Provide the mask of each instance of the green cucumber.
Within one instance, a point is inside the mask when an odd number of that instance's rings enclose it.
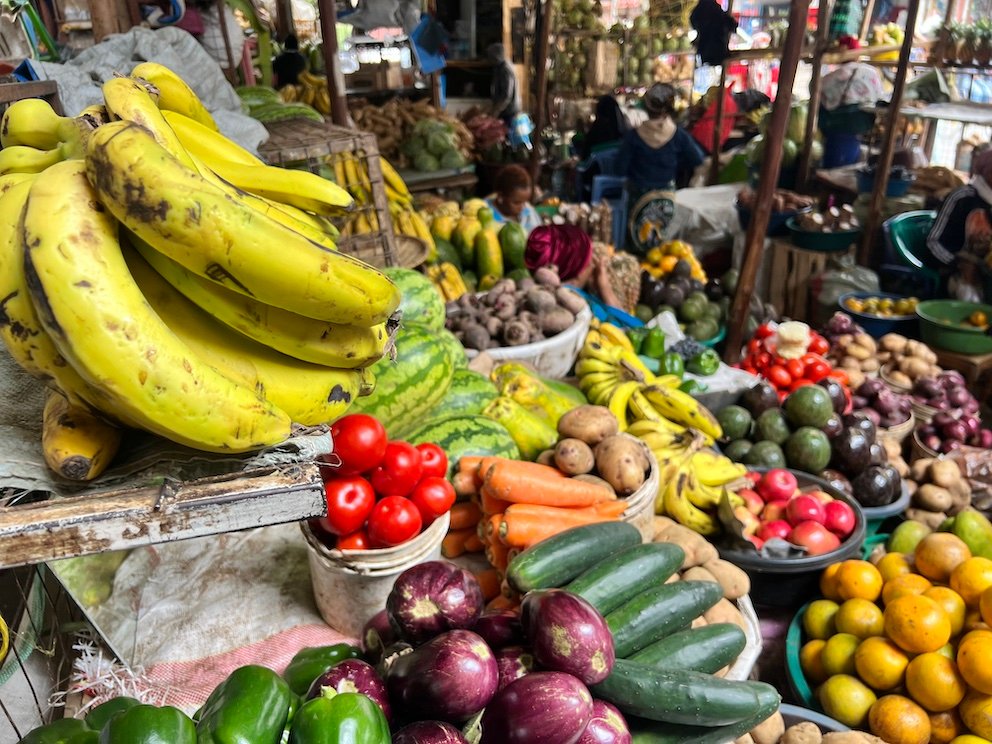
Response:
[[[631,525],[623,522],[605,522],[573,528],[541,541],[513,558],[507,569],[507,580],[514,589],[522,593],[536,589],[557,588],[563,586],[590,568],[619,550],[641,543],[642,538],[639,531]]]
[[[746,634],[734,623],[721,623],[677,632],[631,655],[628,660],[667,670],[682,670],[714,673],[735,660],[746,647]]]
[[[581,596],[593,605],[604,616],[644,591],[664,583],[681,565],[684,559],[684,551],[674,543],[647,543],[630,547],[613,555],[586,571],[566,587],[569,592]]]
[[[716,604],[724,596],[721,587],[716,582],[702,581],[680,581],[658,586],[643,592],[606,616],[606,620],[614,639],[615,652],[618,659],[625,659],[632,654],[687,626],[697,617]]]
[[[763,708],[774,699],[777,703],[780,699],[776,690],[768,684],[759,682],[726,680],[704,673],[688,671],[665,671],[624,659],[617,659],[610,675],[606,680],[590,687],[593,696],[614,704],[625,714],[668,723],[714,727],[737,723],[753,717],[756,710]]]
[[[751,716],[739,722],[724,726],[710,727],[665,723],[627,716],[627,722],[633,737],[632,744],[724,744],[743,736],[773,715],[779,709],[780,701],[778,695],[763,694],[764,703]]]

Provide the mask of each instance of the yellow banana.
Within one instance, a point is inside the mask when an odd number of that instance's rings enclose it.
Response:
[[[212,169],[215,162],[227,162],[245,165],[265,165],[262,160],[216,130],[212,129],[189,117],[170,110],[162,110],[162,116],[175,133],[184,148]]]
[[[385,157],[379,156],[379,162],[383,177],[388,188],[392,189],[397,195],[408,202],[412,200],[411,194],[406,184],[395,169]]]
[[[67,158],[67,145],[61,143],[51,150],[42,150],[22,145],[15,145],[0,149],[0,176],[12,173],[26,173],[37,174]]]
[[[213,118],[200,99],[184,80],[167,67],[154,62],[141,62],[131,70],[131,77],[143,79],[154,85],[158,91],[158,107],[163,110],[173,111],[186,116],[215,131],[217,126]]]
[[[379,360],[387,350],[390,340],[386,323],[368,327],[347,326],[318,321],[267,305],[196,275],[152,248],[140,238],[130,235],[128,240],[149,264],[175,289],[205,312],[227,326],[264,345],[300,360],[331,367],[351,369],[370,365]]]
[[[355,163],[355,167],[358,178],[358,182],[364,191],[369,195],[373,192],[369,176],[367,158],[362,151],[357,154],[349,153],[351,160]]]
[[[0,121],[0,145],[5,148],[18,145],[44,150],[54,149],[65,140],[66,122],[71,123],[71,119],[58,115],[47,101],[39,98],[25,98],[13,102],[6,108]]]
[[[634,349],[633,345],[623,330],[612,324],[608,323],[600,323],[598,330],[601,336],[614,345],[620,346],[633,354]]]
[[[89,409],[73,405],[59,392],[49,390],[44,407],[42,429],[42,448],[45,461],[54,472],[66,479],[77,481],[89,481],[99,476],[108,466],[116,454],[121,440],[121,428],[95,415]]]
[[[209,167],[220,177],[240,189],[264,198],[318,214],[340,214],[352,206],[353,200],[349,193],[332,182],[308,171],[295,170],[265,165],[246,165],[215,160]]]
[[[330,116],[332,107],[329,92],[325,86],[322,87],[318,87],[315,95],[314,106],[318,111],[326,116]]]
[[[690,435],[658,430],[643,433],[638,436],[660,460],[669,459],[684,450],[691,440]]]
[[[674,479],[670,480],[664,492],[664,508],[667,515],[683,525],[704,536],[712,535],[719,531],[719,526],[714,518],[691,503],[685,490],[689,475],[683,471]]]
[[[415,211],[410,211],[410,218],[414,228],[417,237],[424,241],[427,245],[430,252],[436,253],[436,248],[433,237],[427,224],[420,214]]]
[[[663,418],[653,407],[640,390],[639,385],[632,395],[630,401],[630,408],[635,420],[640,420],[659,421]]]
[[[608,383],[615,386],[623,382],[614,370],[587,372],[579,376],[579,388],[585,392],[597,385]]]
[[[108,122],[112,119],[106,108],[103,104],[96,104],[84,108],[77,118],[86,120],[95,128]]]
[[[126,122],[113,122],[94,131],[87,145],[86,171],[104,206],[135,234],[193,272],[267,304],[314,318],[348,325],[371,326],[383,322],[399,307],[399,289],[381,272],[352,257],[324,249],[295,232],[254,211],[246,203],[220,191],[195,172],[184,167],[139,126]]]
[[[620,431],[626,431],[628,418],[627,414],[627,410],[631,397],[641,383],[634,381],[629,381],[622,383],[616,387],[610,395],[608,407],[610,411],[616,418],[619,424]]]
[[[335,182],[341,187],[347,189],[348,185],[347,175],[344,163],[344,156],[340,153],[332,153],[328,158],[333,169]]]
[[[747,471],[746,466],[732,462],[729,458],[707,449],[702,449],[694,455],[693,461],[700,483],[706,486],[723,486],[744,477]]]
[[[673,389],[655,385],[649,385],[642,389],[648,399],[663,416],[677,423],[694,428],[713,439],[719,439],[722,435],[722,428],[711,412],[691,396],[677,389]]]
[[[690,462],[687,471],[688,476],[685,489],[686,496],[691,504],[701,509],[714,509],[718,507],[720,503],[722,492],[722,488],[706,486],[699,482],[698,473],[697,469]]]
[[[644,382],[653,383],[656,377],[632,350],[628,350],[620,346],[616,347],[620,350],[620,362],[632,370],[633,370],[642,377]]]
[[[300,90],[301,86],[291,84],[283,87],[279,90],[280,97],[284,103],[288,103],[297,102],[300,97]]]
[[[59,350],[87,382],[112,401],[111,415],[119,412],[151,431],[187,446],[217,452],[245,452],[283,441],[290,433],[290,418],[250,389],[228,379],[202,361],[168,329],[146,303],[125,264],[117,238],[117,223],[106,210],[98,209],[96,195],[88,183],[83,161],[66,161],[43,172],[31,185],[21,231],[25,254],[25,275],[38,316]]]
[[[124,254],[129,270],[145,298],[166,325],[204,361],[229,378],[254,389],[290,416],[294,422],[305,425],[317,425],[330,422],[344,414],[362,390],[364,370],[343,370],[303,362],[280,353],[231,331],[225,326],[209,316],[177,292],[131,248],[125,248]]]
[[[175,158],[188,168],[196,169],[194,162],[162,114],[149,90],[138,82],[127,77],[116,77],[104,83],[102,89],[106,108],[113,118],[139,125],[152,135],[157,142]]]
[[[595,342],[591,342],[587,340],[583,346],[580,354],[584,358],[596,359],[616,366],[620,363],[623,352],[621,348],[610,344],[606,344]]]
[[[656,376],[652,382],[653,385],[660,386],[672,389],[677,388],[682,384],[683,380],[678,375],[668,374],[666,375]]]

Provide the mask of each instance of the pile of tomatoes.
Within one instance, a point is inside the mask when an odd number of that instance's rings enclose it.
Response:
[[[775,329],[767,324],[763,324],[758,328],[746,347],[746,353],[739,366],[746,372],[765,378],[775,387],[779,394],[780,399],[784,399],[789,393],[804,385],[818,382],[827,377],[834,377],[847,387],[849,379],[844,371],[833,367],[824,357],[830,347],[829,341],[817,332],[811,330],[809,344],[805,354],[796,358],[786,359],[777,354]]]
[[[425,443],[415,446],[403,441],[389,441],[382,425],[375,417],[364,414],[351,414],[340,419],[330,427],[334,453],[325,457],[322,468],[327,507],[327,515],[311,521],[311,527],[316,537],[329,547],[344,550],[359,550],[392,547],[409,541],[450,510],[457,496],[447,477],[448,461],[444,450],[435,444]]]

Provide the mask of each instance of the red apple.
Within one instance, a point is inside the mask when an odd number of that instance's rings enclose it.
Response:
[[[786,513],[789,501],[784,500],[767,503],[759,516],[763,522],[767,522],[786,519]]]
[[[856,523],[856,517],[853,508],[848,504],[840,500],[833,500],[824,506],[825,515],[824,526],[830,531],[842,539],[846,539],[854,530]]]
[[[756,471],[747,471],[744,477],[751,481],[752,484],[756,484],[761,478],[762,474]]]
[[[748,488],[742,488],[737,493],[744,501],[747,508],[751,513],[756,515],[760,514],[764,507],[765,503],[755,490]]]
[[[734,508],[733,513],[737,520],[742,523],[742,533],[745,535],[751,535],[756,534],[760,526],[760,523],[756,515],[750,511],[744,506],[738,506]]]
[[[788,538],[791,543],[805,548],[808,554],[813,556],[828,553],[840,547],[840,539],[821,524],[813,521],[804,521],[796,525],[792,530]]]
[[[775,538],[788,539],[793,527],[786,521],[781,519],[777,519],[772,521],[763,523],[756,535],[765,541]]]
[[[756,489],[759,495],[767,502],[791,499],[795,493],[798,486],[797,478],[788,470],[777,468],[766,472],[757,484]]]
[[[825,505],[835,500],[831,495],[821,490],[817,489],[807,492],[818,500]]]
[[[825,517],[824,505],[817,499],[814,496],[803,494],[796,497],[789,502],[786,513],[788,521],[794,526],[805,521],[812,521],[823,525]]]
[[[745,537],[754,545],[756,549],[760,551],[764,544],[764,540],[755,535],[746,535]]]

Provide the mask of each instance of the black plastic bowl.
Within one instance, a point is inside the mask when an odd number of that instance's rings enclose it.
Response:
[[[790,470],[796,477],[800,488],[815,486],[837,499],[844,501],[854,509],[856,521],[854,531],[837,549],[823,555],[792,558],[764,558],[754,551],[726,547],[717,545],[721,557],[747,571],[751,581],[750,596],[754,604],[777,607],[799,607],[818,592],[819,575],[828,565],[860,555],[860,550],[866,535],[866,521],[860,504],[851,497],[829,485],[826,481],[802,471]],[[759,472],[765,472],[768,468],[751,468]]]

